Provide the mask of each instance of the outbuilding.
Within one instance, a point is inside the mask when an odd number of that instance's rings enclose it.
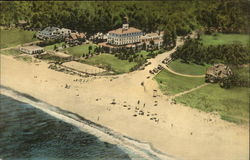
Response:
[[[42,47],[36,46],[23,46],[25,47],[20,47],[20,51],[24,53],[31,54],[39,54],[44,52],[44,49]]]

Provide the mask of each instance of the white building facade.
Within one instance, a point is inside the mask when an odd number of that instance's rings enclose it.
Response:
[[[139,43],[141,40],[141,36],[143,36],[143,32],[139,29],[133,27],[129,27],[129,24],[123,24],[123,27],[115,30],[109,31],[107,35],[107,43],[113,45],[118,45],[118,46],[130,44]]]
[[[60,34],[64,37],[68,37],[72,32],[71,30],[66,28],[63,28],[59,30]]]
[[[20,47],[20,51],[24,53],[31,54],[39,54],[44,52],[44,49],[42,47],[36,46],[26,46],[24,47]]]
[[[37,38],[44,40],[47,39],[52,39],[63,38],[68,37],[71,33],[72,31],[70,29],[62,28],[62,29],[55,27],[47,27],[41,31],[38,31],[37,35],[36,33]]]
[[[164,32],[159,32],[161,33],[148,33],[141,37],[141,42],[146,44],[148,46],[152,46],[160,48],[163,46],[163,36]],[[153,45],[150,44],[152,40],[153,44]]]

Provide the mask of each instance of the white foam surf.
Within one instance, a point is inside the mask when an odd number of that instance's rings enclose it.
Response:
[[[72,113],[65,111],[61,110],[57,107],[55,107],[44,102],[37,100],[34,98],[30,96],[26,96],[8,88],[1,86],[1,91],[0,93],[4,95],[25,103],[27,103],[33,106],[54,117],[77,127],[81,130],[85,132],[89,133],[97,137],[102,141],[116,145],[122,149],[124,149],[135,154],[138,155],[144,159],[151,160],[178,160],[172,156],[164,154],[160,152],[155,149],[148,143],[143,143],[128,137],[126,137],[107,128],[96,124],[90,121],[89,120],[85,121],[81,119],[76,115]],[[139,158],[131,157],[131,159],[137,160]]]

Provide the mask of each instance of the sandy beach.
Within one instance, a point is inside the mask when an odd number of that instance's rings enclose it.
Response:
[[[160,151],[184,160],[249,160],[249,129],[248,125],[238,125],[221,120],[219,116],[213,113],[207,113],[178,104],[171,104],[170,97],[161,94],[157,84],[152,78],[152,76],[148,71],[153,68],[156,64],[173,51],[159,55],[154,59],[150,60],[152,65],[146,67],[145,70],[141,70],[126,74],[113,76],[93,77],[83,78],[75,75],[71,75],[49,69],[48,64],[44,62],[30,63],[19,61],[10,56],[1,55],[1,85],[12,88],[17,91],[31,95],[36,98],[69,111],[76,113],[89,120],[107,127],[126,136],[136,139],[143,142],[147,142]],[[144,86],[140,84],[144,81]]]

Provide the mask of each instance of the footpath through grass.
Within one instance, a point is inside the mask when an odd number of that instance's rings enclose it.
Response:
[[[67,48],[62,51],[67,51],[68,53],[69,54],[76,57],[80,57],[84,54],[88,54],[89,52],[89,46],[92,46],[92,49],[90,53],[94,53],[94,48],[95,50],[96,46],[95,44],[82,44],[84,45],[80,45],[72,47]]]
[[[209,84],[209,85],[201,88],[189,93],[176,98],[176,102],[178,102],[184,104],[188,106],[202,110],[206,112],[214,112],[212,111],[218,112],[221,116],[222,119],[232,122],[237,123],[244,123],[249,122],[249,89],[247,88],[238,88],[224,89],[218,86],[218,84]]]
[[[83,63],[87,63],[88,64],[93,65],[104,68],[108,70],[111,70],[117,73],[124,73],[129,72],[131,68],[135,66],[138,63],[133,62],[129,62],[126,60],[121,60],[114,56],[115,55],[107,54],[100,54],[84,60],[82,60]]]
[[[236,41],[240,42],[244,45],[249,45],[249,35],[245,34],[230,34],[216,33],[218,34],[209,35],[205,35],[205,34],[201,36],[202,41],[205,46],[212,45],[216,45],[231,44]]]
[[[176,75],[164,69],[155,77],[155,79],[158,83],[162,92],[167,95],[173,95],[184,91],[189,90],[198,86],[204,84],[204,78],[199,78],[187,77]]]
[[[33,35],[36,33],[33,31],[28,31],[17,29],[13,29],[9,30],[1,29],[0,32],[0,48],[6,48],[15,46],[26,43],[27,43],[38,40],[35,38],[33,38]]]
[[[170,69],[171,69],[176,72],[183,74],[194,75],[201,75],[205,74],[207,69],[210,65],[199,65],[192,63],[186,64],[188,63],[182,63],[180,59],[176,59],[178,60],[173,61],[168,65]]]

